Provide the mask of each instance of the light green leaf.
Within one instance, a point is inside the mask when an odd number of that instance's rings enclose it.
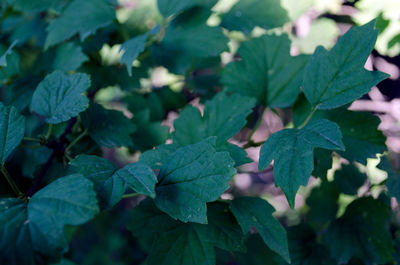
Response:
[[[227,152],[217,152],[215,148],[215,136],[202,141],[196,144],[188,145],[177,150],[163,165],[160,170],[158,177],[158,183],[156,187],[156,197],[155,202],[158,208],[171,216],[172,218],[187,222],[207,223],[206,208],[206,203],[214,201],[225,191],[229,188],[228,182],[236,172],[233,161]]]
[[[334,123],[324,119],[310,121],[306,126],[301,129],[285,129],[271,135],[263,145],[260,151],[259,169],[265,169],[274,159],[274,174],[275,184],[281,188],[285,194],[291,207],[294,208],[294,201],[297,191],[301,185],[306,186],[313,169],[313,149],[317,147],[332,150],[344,150],[344,146],[341,140],[342,136],[338,126]]]
[[[202,6],[210,8],[217,3],[217,0],[158,0],[157,2],[160,13],[165,17],[167,17],[178,13],[186,9],[188,9],[194,6]]]
[[[12,52],[13,47],[17,44],[17,41],[13,41],[11,44],[2,56],[0,56],[0,67],[6,67],[7,65],[7,56],[11,54]]]
[[[85,110],[88,106],[89,100],[84,94],[91,84],[89,75],[80,73],[69,75],[57,70],[46,76],[44,80],[37,87],[33,95],[30,107],[31,111],[45,117],[47,123],[55,124],[60,123],[78,115],[81,112]]]
[[[332,256],[336,258],[339,264],[347,263],[352,257],[356,257],[368,264],[385,264],[393,261],[394,245],[391,234],[388,228],[391,214],[390,207],[382,202],[371,197],[363,197],[352,202],[347,208],[343,216],[332,223],[331,224],[324,235],[323,240],[329,249]]]
[[[25,128],[25,120],[24,116],[20,115],[16,109],[12,106],[8,107],[4,106],[0,101],[0,164],[4,165],[8,157],[15,148],[19,145],[22,140],[24,136]]]
[[[365,25],[360,27],[354,27],[339,39],[336,45],[329,51],[325,50],[322,46],[318,47],[309,61],[305,69],[302,87],[308,101],[312,104],[314,108],[323,109],[329,109],[336,108],[353,101],[371,90],[370,89],[381,81],[387,78],[390,75],[377,71],[368,71],[363,67],[374,46],[377,37],[378,31],[374,29],[375,21],[372,21]]]
[[[252,31],[254,27],[258,26],[263,28],[268,29],[279,27],[283,25],[290,20],[286,10],[281,7],[280,0],[240,0],[233,6],[229,12],[223,15],[222,22],[222,26],[230,30],[237,30],[242,31],[246,34],[248,34]]]
[[[93,218],[93,216],[99,212],[92,183],[81,175],[70,175],[59,179],[53,182],[41,190],[34,194],[28,203],[18,199],[10,198],[0,199],[0,238],[3,238],[0,242],[0,260],[2,264],[19,265],[25,265],[38,264],[42,258],[51,257],[57,257],[68,251],[68,242],[64,234],[64,225],[79,225],[84,223]]]
[[[53,68],[56,70],[60,70],[67,71],[75,70],[80,67],[83,63],[89,60],[89,58],[82,52],[82,48],[79,46],[71,42],[67,43],[65,43],[59,46],[57,49],[55,57],[53,64]]]
[[[244,233],[248,233],[252,227],[255,227],[258,231],[266,244],[274,251],[281,255],[286,261],[290,263],[290,259],[288,247],[288,243],[285,229],[283,227],[272,215],[275,210],[269,203],[262,199],[255,197],[242,197],[234,199],[230,204],[230,209],[240,225]]]
[[[110,110],[103,108],[100,104],[92,103],[88,110],[81,114],[82,122],[84,126],[88,132],[90,137],[100,146],[112,147],[117,146],[132,146],[133,144],[131,136],[135,131],[136,127],[132,120],[130,120],[124,116],[120,111]]]
[[[222,75],[222,81],[227,91],[236,92],[243,95],[257,98],[259,102],[271,107],[288,107],[294,103],[299,93],[303,75],[303,69],[307,62],[309,57],[304,55],[296,56],[290,56],[290,41],[287,35],[276,35],[272,34],[262,36],[243,43],[238,52],[241,56],[241,61],[233,62],[229,63],[225,68]]]
[[[234,218],[225,204],[217,203],[210,204],[209,209],[208,216],[210,223],[206,225],[191,223],[183,223],[172,219],[167,215],[158,210],[150,200],[146,200],[133,210],[132,222],[128,225],[128,229],[144,244],[145,248],[149,255],[146,261],[147,265],[165,264],[172,265],[184,265],[188,264],[199,265],[215,265],[215,256],[214,247],[220,248],[230,251],[243,251],[243,245],[242,235],[239,227]]]
[[[107,26],[115,19],[115,12],[109,1],[105,0],[94,0],[86,1],[74,0],[67,6],[60,16],[51,22],[47,28],[48,35],[46,39],[45,46],[47,48],[68,39],[79,32],[81,42],[90,35],[95,33],[97,29]]]

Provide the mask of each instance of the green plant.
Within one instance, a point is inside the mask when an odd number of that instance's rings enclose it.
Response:
[[[368,160],[386,152],[385,137],[377,128],[380,120],[371,114],[351,111],[346,108],[389,75],[364,69],[364,65],[375,44],[377,33],[375,21],[350,29],[329,51],[320,46],[310,55],[291,55],[291,18],[278,0],[240,0],[224,13],[215,8],[216,0],[158,0],[158,11],[153,1],[133,1],[134,9],[129,9],[129,1],[80,0],[8,0],[1,2],[2,50],[0,60],[0,167],[3,177],[0,187],[0,258],[1,264],[101,264],[164,264],[168,265],[243,264],[393,264],[399,263],[400,237],[390,204],[391,196],[399,200],[399,176],[382,156],[379,168],[387,172],[389,180],[374,184],[368,182],[362,170]],[[275,209],[257,191],[238,191],[231,181],[237,172],[244,173],[244,164],[252,162],[245,151],[260,147],[258,170],[269,168],[272,161],[275,184],[283,191],[291,208],[295,207],[295,197],[301,185],[306,187],[312,174],[321,183],[313,188],[301,213],[302,221],[292,226],[285,216],[274,217]],[[261,142],[253,140],[267,110],[276,112],[286,127],[270,135],[265,134]],[[173,133],[166,124],[171,113],[180,113],[173,123]],[[198,98],[203,109],[189,102]],[[230,51],[234,58],[224,66]],[[328,173],[334,163],[334,176]],[[261,33],[254,37],[256,26]],[[227,190],[232,200],[223,195]]]

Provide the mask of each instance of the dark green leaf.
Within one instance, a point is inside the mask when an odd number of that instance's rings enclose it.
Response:
[[[357,192],[360,187],[365,183],[366,179],[367,179],[365,174],[361,173],[355,166],[349,165],[342,165],[342,169],[335,171],[334,179],[334,183],[336,184],[338,191],[339,191],[345,194],[352,195],[357,195]]]
[[[60,70],[67,71],[75,70],[80,67],[83,63],[89,60],[89,58],[82,52],[82,48],[71,42],[67,43],[65,43],[59,46],[57,49],[55,57],[53,64],[53,68],[56,70]]]
[[[13,106],[7,107],[0,102],[0,164],[4,165],[8,157],[15,148],[19,145],[22,140],[24,136],[25,128],[25,118],[21,115],[18,112]]]
[[[269,203],[262,199],[254,197],[240,197],[242,198],[237,198],[230,203],[230,209],[238,221],[244,233],[248,233],[253,226],[257,229],[266,244],[274,251],[281,255],[286,261],[290,263],[290,259],[286,232],[282,225],[271,215],[275,210]]]
[[[303,75],[303,69],[307,62],[309,57],[304,55],[296,56],[290,56],[290,41],[287,35],[279,35],[270,34],[243,43],[238,52],[241,56],[241,61],[236,62],[232,62],[226,66],[222,75],[222,82],[228,91],[236,92],[243,95],[257,98],[259,102],[271,107],[287,107],[294,103],[299,93]]]
[[[391,196],[392,196],[396,198],[399,203],[400,201],[400,175],[393,167],[389,162],[387,157],[381,157],[381,160],[378,166],[378,168],[379,168],[386,171],[388,175],[386,183],[386,185]]]
[[[318,47],[309,61],[305,69],[302,87],[307,98],[314,108],[323,109],[330,109],[338,107],[351,102],[370,91],[371,88],[390,75],[376,71],[368,71],[364,69],[364,65],[375,44],[378,32],[374,29],[375,21],[372,21],[365,25],[360,27],[354,27],[339,39],[337,43],[329,52],[321,46]]]
[[[217,0],[158,0],[157,2],[160,13],[165,17],[167,17],[178,13],[182,11],[190,8],[194,6],[202,6],[210,8],[217,3]]]
[[[90,86],[90,77],[86,74],[76,73],[78,74],[68,75],[58,70],[46,76],[44,80],[37,87],[32,97],[32,101],[30,107],[31,111],[45,117],[47,123],[57,124],[76,116],[88,107],[89,99],[83,94]]]
[[[198,143],[186,146],[179,149],[164,163],[160,170],[158,177],[159,182],[156,187],[156,197],[155,202],[158,208],[169,214],[172,218],[187,222],[207,223],[206,208],[206,203],[214,201],[225,191],[229,188],[228,182],[236,172],[234,168],[234,163],[227,152],[217,152],[215,149],[215,138],[209,138]]]
[[[335,184],[327,181],[323,181],[319,187],[313,188],[309,197],[307,198],[306,203],[309,207],[309,210],[307,214],[308,220],[312,225],[318,228],[322,228],[331,221],[335,219],[338,210],[338,206],[339,192],[338,192]]]
[[[178,145],[174,144],[165,144],[158,146],[154,149],[148,150],[141,155],[139,159],[140,159],[140,161],[145,163],[154,169],[160,169],[162,165],[166,163],[166,162],[170,157],[170,156],[176,152],[179,147]]]
[[[317,147],[332,150],[343,150],[344,146],[341,139],[342,137],[338,126],[334,123],[324,119],[310,121],[306,126],[301,129],[285,129],[271,135],[263,145],[260,151],[259,169],[264,169],[274,160],[274,174],[275,184],[281,188],[285,194],[291,207],[294,207],[294,201],[297,190],[301,185],[306,186],[313,169],[313,149]]]

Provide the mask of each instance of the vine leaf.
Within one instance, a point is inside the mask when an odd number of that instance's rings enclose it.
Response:
[[[181,265],[191,264],[198,265],[214,265],[216,262],[214,246],[228,251],[244,251],[243,237],[239,226],[230,212],[226,204],[218,203],[213,203],[209,205],[208,218],[210,221],[208,225],[193,223],[184,223],[174,220],[167,215],[156,208],[151,200],[146,200],[133,210],[132,221],[127,228],[142,242],[149,255],[146,261],[148,265],[162,264]]]
[[[36,193],[32,197],[27,203],[19,199],[11,198],[6,198],[0,199],[0,236],[2,239],[0,242],[0,260],[2,264],[18,265],[21,264],[36,264],[42,256],[56,257],[68,251],[68,242],[64,234],[64,225],[77,225],[85,223],[94,217],[99,211],[92,183],[81,175],[76,174],[60,178]]]
[[[24,116],[20,115],[18,111],[12,106],[7,107],[0,102],[0,164],[4,165],[8,157],[15,148],[19,145],[22,140],[24,136],[25,128],[25,120]]]
[[[272,215],[275,210],[269,203],[262,199],[255,197],[241,197],[233,200],[230,204],[230,209],[240,225],[244,233],[248,233],[253,226],[257,229],[265,243],[274,251],[281,255],[286,261],[290,263],[290,257],[288,247],[288,242],[286,232],[284,228]]]
[[[228,182],[235,173],[234,162],[227,152],[219,152],[215,150],[216,141],[216,137],[211,137],[196,144],[188,145],[177,150],[165,163],[161,168],[158,177],[158,183],[156,187],[156,196],[155,203],[159,209],[167,213],[173,218],[186,222],[207,223],[206,206],[207,202],[215,201],[224,192],[229,188]]]
[[[262,36],[243,43],[238,52],[241,56],[241,61],[231,62],[225,68],[222,75],[222,82],[225,86],[227,91],[236,92],[243,95],[253,97],[263,104],[272,107],[287,107],[293,104],[300,92],[300,87],[303,76],[303,70],[310,56],[303,55],[295,56],[290,56],[290,40],[286,34],[278,35],[273,34]]]
[[[61,71],[57,70],[46,76],[42,82],[40,82],[33,95],[30,107],[31,111],[45,117],[47,123],[56,124],[66,121],[73,117],[77,116],[81,112],[85,110],[88,106],[89,100],[83,93],[89,88],[91,83],[89,75],[79,73],[71,75],[67,75]]]
[[[275,184],[282,188],[288,200],[290,207],[294,208],[294,201],[297,191],[301,185],[306,185],[313,169],[313,149],[317,147],[332,150],[344,150],[344,146],[342,142],[342,136],[338,126],[334,123],[325,119],[311,121],[304,127],[300,129],[285,129],[272,134],[262,146],[260,151],[259,170],[266,168],[274,159],[274,171]]]
[[[96,156],[90,155],[79,155],[69,163],[69,172],[81,174],[92,181],[94,184],[94,188],[97,193],[101,206],[105,208],[110,208],[120,201],[123,195],[128,188],[132,189],[137,192],[155,198],[155,186],[157,179],[153,171],[145,164],[140,162],[129,164],[118,170],[110,160]]]
[[[323,109],[329,109],[336,108],[351,102],[365,94],[374,86],[390,76],[388,74],[377,71],[368,71],[363,67],[375,44],[378,33],[378,30],[374,29],[375,20],[374,20],[362,26],[351,28],[348,32],[339,39],[334,47],[329,52],[321,46],[317,48],[308,63],[305,69],[302,87],[306,97],[314,108]]]
[[[96,32],[97,29],[107,26],[115,19],[115,12],[109,1],[105,0],[96,0],[86,1],[74,0],[66,7],[59,17],[52,21],[50,23],[47,29],[48,34],[45,43],[45,48],[47,48],[68,39],[74,35],[79,33],[81,41],[85,39],[90,35]]]

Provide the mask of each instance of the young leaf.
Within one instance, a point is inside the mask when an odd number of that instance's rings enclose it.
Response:
[[[288,243],[285,229],[283,227],[272,215],[275,210],[269,203],[262,199],[254,197],[240,197],[232,201],[229,206],[233,214],[238,221],[244,233],[248,233],[253,226],[257,229],[266,244],[274,251],[281,255],[286,261],[290,263],[290,259],[288,247]]]
[[[90,87],[90,79],[89,75],[80,73],[69,75],[57,70],[46,76],[44,80],[37,87],[33,95],[30,107],[31,111],[45,117],[47,123],[55,124],[60,123],[78,115],[81,112],[85,110],[88,106],[89,100],[83,93]]]
[[[55,57],[53,64],[53,68],[56,70],[60,70],[67,71],[75,70],[80,67],[83,63],[89,60],[88,56],[86,56],[86,54],[82,52],[82,48],[79,46],[71,42],[67,43],[65,43],[59,46],[57,49]]]
[[[74,0],[65,8],[60,17],[57,18],[51,22],[47,28],[48,33],[45,44],[45,48],[47,48],[68,39],[79,32],[81,42],[90,35],[95,33],[97,29],[109,25],[115,18],[115,12],[109,1],[105,0],[96,0],[86,1]]]
[[[5,198],[0,200],[0,235],[2,239],[0,242],[0,260],[2,264],[19,265],[24,265],[37,264],[40,260],[41,256],[58,257],[68,250],[68,242],[64,234],[64,225],[78,225],[86,222],[99,212],[92,183],[81,175],[70,175],[59,179],[53,182],[38,192],[26,203],[22,200],[11,198]]]
[[[394,246],[388,226],[390,219],[390,207],[382,202],[371,197],[363,197],[352,202],[346,209],[345,214],[330,225],[324,236],[324,242],[326,242],[332,256],[335,257],[340,264],[347,263],[352,257],[356,257],[362,260],[366,263],[375,264],[385,264],[393,260]]]
[[[226,250],[233,251],[243,250],[243,245],[242,235],[239,227],[234,218],[225,205],[219,203],[210,205],[208,216],[210,223],[206,225],[191,223],[183,223],[172,219],[167,215],[158,210],[150,200],[146,200],[133,210],[132,221],[127,228],[143,243],[149,255],[145,264],[152,265],[158,264],[181,265],[191,264],[198,265],[215,265],[215,255],[214,248],[215,246]]]
[[[4,165],[8,157],[15,148],[19,145],[22,140],[24,136],[25,128],[25,120],[24,116],[20,115],[16,109],[12,106],[8,107],[4,106],[0,101],[0,165]]]
[[[313,169],[313,149],[317,147],[332,150],[344,150],[344,146],[341,139],[342,137],[338,126],[334,123],[324,119],[310,121],[306,126],[301,129],[285,129],[271,135],[263,145],[260,151],[259,170],[264,169],[274,160],[274,176],[276,185],[281,187],[287,198],[290,206],[294,208],[294,201],[297,191],[301,185],[306,185]]]
[[[238,52],[241,56],[241,61],[233,62],[229,63],[225,68],[222,75],[222,82],[225,86],[227,91],[236,92],[243,95],[257,98],[259,102],[271,107],[287,107],[294,103],[300,91],[300,87],[303,76],[303,70],[310,56],[301,55],[297,56],[290,56],[290,41],[287,35],[278,35],[272,34],[262,36],[243,43]]]
[[[158,8],[160,12],[164,17],[168,17],[172,15],[176,14],[182,11],[190,8],[194,6],[202,6],[210,8],[217,3],[217,0],[158,0],[157,2]]]
[[[94,103],[90,105],[87,111],[81,114],[82,122],[84,126],[88,132],[90,137],[100,146],[112,147],[117,146],[132,146],[133,144],[131,136],[136,130],[136,127],[132,120],[130,120],[124,116],[121,112],[113,110],[109,110],[104,108],[98,104]]]
[[[214,201],[225,191],[229,188],[228,182],[236,172],[233,161],[227,152],[217,152],[215,149],[215,136],[202,141],[196,144],[188,145],[177,150],[165,163],[161,168],[158,177],[158,183],[156,187],[156,197],[155,202],[158,208],[171,216],[172,218],[187,222],[207,223],[206,208],[206,203]]]
[[[354,27],[339,39],[334,47],[329,51],[325,50],[322,46],[318,47],[309,61],[305,69],[302,87],[308,101],[312,104],[314,108],[323,109],[329,109],[336,108],[351,102],[365,94],[374,86],[390,75],[377,71],[368,71],[363,67],[374,46],[378,34],[378,30],[374,29],[375,20],[359,27]]]
[[[279,0],[241,0],[234,5],[229,12],[223,15],[222,26],[230,30],[239,30],[243,32],[248,35],[252,31],[254,27],[259,26],[263,28],[268,29],[275,28],[283,25],[290,20],[289,19],[287,12],[284,8],[282,8]]]

